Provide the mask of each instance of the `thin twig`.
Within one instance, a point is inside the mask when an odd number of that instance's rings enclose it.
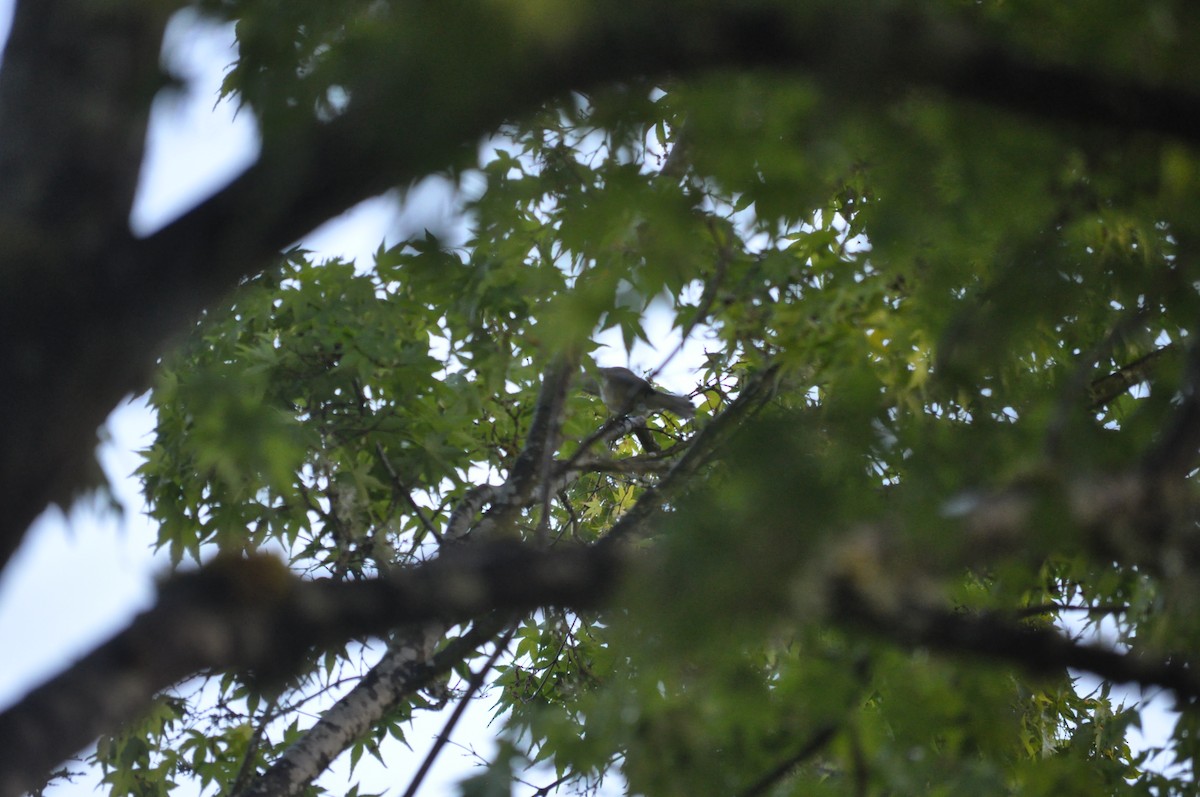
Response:
[[[521,702],[528,702],[536,698],[541,694],[553,672],[553,668],[558,662],[563,653],[568,642],[572,637],[572,631],[568,622],[567,632],[564,635],[555,653],[550,662],[546,667],[542,678],[533,694],[528,697],[523,697]]]
[[[440,544],[444,541],[442,535],[426,516],[421,508],[415,501],[411,493],[399,478],[384,450],[381,443],[376,441],[376,450],[380,459],[392,482],[394,489],[404,497],[420,521],[422,525],[435,539]]]
[[[649,379],[654,379],[682,350],[691,334],[702,321],[707,319],[718,290],[726,275],[729,263],[732,261],[733,251],[727,242],[723,243],[718,240],[718,234],[711,218],[708,218],[708,226],[711,234],[718,245],[718,253],[715,272],[711,280],[706,283],[705,288],[693,317],[682,332],[680,341],[654,371],[649,375]]]
[[[781,762],[746,790],[740,793],[739,797],[757,797],[766,793],[772,787],[788,775],[798,766],[818,753],[833,739],[839,727],[831,724],[819,728],[795,754]]]
[[[495,665],[501,655],[505,652],[519,625],[519,622],[512,622],[503,636],[497,641],[495,650],[479,671],[472,676],[465,693],[455,708],[403,795],[403,797],[413,797],[428,773],[437,757],[445,746],[457,724],[463,715],[473,696],[482,686],[487,675]]]
[[[547,797],[551,792],[570,779],[576,776],[574,772],[568,772],[551,783],[541,787],[537,787],[537,789],[530,797]],[[532,786],[532,784],[525,784]]]
[[[620,437],[632,430],[634,423],[640,421],[643,425],[646,421],[638,415],[631,419],[624,413],[612,415],[595,431],[581,442],[577,448],[561,467],[562,472],[568,472],[574,468],[581,457],[596,443],[602,440],[607,440],[619,428],[625,430],[615,434],[616,437]],[[630,398],[629,402],[631,406],[634,400]]]
[[[241,794],[256,769],[254,762],[263,736],[267,727],[275,718],[275,712],[278,702],[278,696],[271,698],[263,713],[260,721],[256,726],[248,743],[242,764],[235,779],[227,793],[236,797]]]
[[[1010,613],[1005,612],[993,613],[998,615],[1005,614],[1016,619],[1020,619],[1058,612],[1080,612],[1092,615],[1101,615],[1125,613],[1131,609],[1127,604],[1098,604],[1093,606],[1047,603],[1020,608]]]

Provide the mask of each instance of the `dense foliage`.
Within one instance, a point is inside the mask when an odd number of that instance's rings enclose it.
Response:
[[[502,740],[486,771],[463,783],[463,795],[582,793],[601,788],[638,794],[1191,794],[1200,690],[1190,668],[1200,651],[1194,468],[1200,436],[1200,362],[1192,344],[1200,309],[1198,153],[1180,139],[962,95],[950,87],[847,75],[845,86],[820,63],[811,70],[695,70],[586,86],[521,110],[475,147],[443,142],[443,173],[460,187],[465,243],[432,234],[379,248],[371,262],[321,261],[296,248],[245,281],[163,360],[151,395],[158,426],[140,475],[164,546],[180,566],[270,552],[304,578],[367,582],[497,540],[540,551],[621,549],[620,576],[599,600],[509,607],[323,644],[267,673],[229,668],[169,691],[142,722],[103,738],[96,754],[115,797],[167,794],[187,778],[218,794],[301,793],[321,771],[274,781],[336,701],[366,724],[337,747],[352,761],[386,754],[413,714],[490,691]],[[241,54],[224,87],[262,121],[265,146],[305,118],[334,126],[402,50],[449,23],[443,9],[415,2],[204,2],[206,12],[236,20]],[[963,25],[1030,62],[1116,83],[1194,91],[1200,20],[1183,4],[1096,2],[1087,7],[1001,1],[911,3],[932,24]],[[1149,770],[1125,740],[1138,709],[1073,687],[1078,671],[1175,691],[1180,709],[1168,774]],[[481,4],[452,40],[501,53],[503,36],[572,39],[592,18],[568,2]],[[694,400],[694,421],[664,413],[622,422],[586,389],[598,366],[629,365]],[[412,89],[415,113],[466,113],[435,84]],[[400,688],[348,705],[398,662],[408,662]],[[1071,637],[1100,627],[1111,642],[1095,648]],[[405,125],[401,113],[376,119],[381,128]],[[798,9],[794,25],[820,22]]]

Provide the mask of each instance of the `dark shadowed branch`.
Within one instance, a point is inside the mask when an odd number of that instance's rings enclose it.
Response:
[[[837,725],[827,725],[816,730],[794,755],[781,762],[758,781],[741,793],[739,797],[757,797],[769,793],[770,789],[783,780],[799,766],[808,761],[825,749],[837,734],[838,729]]]
[[[1089,388],[1089,409],[1096,410],[1102,408],[1137,385],[1149,381],[1163,358],[1178,353],[1178,345],[1170,344],[1153,351],[1122,367],[1093,381]]]
[[[205,668],[249,670],[266,684],[289,676],[288,668],[304,651],[427,621],[457,623],[486,615],[496,609],[525,610],[547,605],[597,606],[614,590],[619,569],[616,552],[562,547],[553,551],[534,551],[513,542],[467,546],[420,567],[396,572],[383,579],[353,583],[299,580],[277,561],[263,557],[221,560],[194,573],[176,576],[162,586],[157,604],[107,643],[0,715],[0,743],[7,753],[0,761],[0,796],[14,797],[40,782],[38,778],[100,734],[136,717],[159,691]]]
[[[833,584],[835,611],[844,621],[864,626],[876,634],[906,646],[927,648],[946,654],[972,656],[987,661],[1012,665],[1035,674],[1056,675],[1070,669],[1090,672],[1108,681],[1162,687],[1174,692],[1178,700],[1189,703],[1200,699],[1200,682],[1190,661],[1175,657],[1149,657],[1123,652],[1101,645],[1083,644],[1073,641],[1056,628],[1028,626],[992,615],[983,616],[917,604],[884,607],[845,582]]]

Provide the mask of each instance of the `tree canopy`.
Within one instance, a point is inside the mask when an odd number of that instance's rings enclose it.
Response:
[[[37,789],[62,761],[90,745],[113,797],[167,795],[185,781],[235,796],[311,794],[332,760],[383,757],[415,714],[488,694],[499,717],[497,753],[461,787],[464,795],[588,794],[603,785],[633,794],[1192,794],[1200,688],[1200,550],[1195,472],[1200,464],[1200,266],[1200,9],[1188,2],[705,2],[200,0],[192,11],[235,23],[239,52],[222,94],[260,122],[262,156],[243,176],[160,231],[137,239],[127,225],[151,100],[174,89],[157,64],[163,27],[181,4],[157,0],[20,0],[0,75],[0,417],[5,425],[0,478],[6,501],[0,561],[7,561],[38,511],[94,486],[94,430],[121,396],[149,389],[157,426],[138,477],[175,571],[162,579],[157,602],[125,630],[0,714],[0,797]],[[436,173],[459,186],[468,239],[427,235],[380,246],[368,263],[323,259],[292,245],[305,231],[356,202]],[[1165,773],[1126,742],[1139,710],[1109,698],[1112,682],[1170,691],[1180,712]],[[694,403],[695,419],[606,405],[593,394],[599,366],[628,365]],[[1094,693],[1075,689],[1079,672],[1103,679]],[[417,789],[423,772],[395,772]]]

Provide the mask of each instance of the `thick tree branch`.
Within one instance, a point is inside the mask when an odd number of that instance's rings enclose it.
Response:
[[[264,772],[250,780],[241,795],[296,794],[317,777],[348,747],[363,736],[391,708],[420,689],[428,686],[433,647],[447,628],[443,623],[407,627],[396,633],[383,656],[355,686],[332,706],[321,713],[317,721]]]
[[[557,446],[565,399],[576,364],[571,357],[558,357],[545,371],[525,446],[514,463],[507,484],[508,490],[518,502],[532,493],[536,482],[547,475],[545,464],[547,456],[552,456]]]
[[[835,582],[832,589],[835,614],[845,621],[865,626],[874,633],[908,646],[927,647],[943,653],[976,656],[989,661],[1012,664],[1035,674],[1060,674],[1069,669],[1086,671],[1113,682],[1157,686],[1172,690],[1180,701],[1190,703],[1200,699],[1200,680],[1189,662],[1174,658],[1149,658],[1096,645],[1085,645],[1072,641],[1056,629],[1031,627],[992,616],[980,616],[917,604],[881,605],[847,582]]]
[[[1176,353],[1179,347],[1173,343],[1157,349],[1124,366],[1090,383],[1088,396],[1090,409],[1098,410],[1110,403],[1136,385],[1149,380],[1160,363],[1162,357]]]
[[[352,690],[322,714],[315,725],[264,772],[249,784],[241,795],[292,795],[300,793],[328,767],[331,762],[368,731],[386,712],[421,689],[428,687],[434,678],[448,671],[502,630],[512,619],[507,613],[495,612],[475,621],[469,631],[436,654],[431,654],[430,638],[435,642],[444,634],[446,627],[439,623],[430,626],[406,628],[398,632],[382,658]]]
[[[452,513],[449,525],[474,539],[516,538],[513,528],[518,512],[546,494],[553,494],[558,488],[547,489],[553,470],[550,466],[560,430],[565,397],[577,363],[570,357],[560,355],[545,371],[524,447],[517,457],[504,484],[498,487],[485,486],[470,491],[462,503],[472,512],[462,511],[462,505]],[[491,504],[478,523],[472,523],[473,516],[486,502]],[[455,535],[447,532],[447,539],[456,539]]]
[[[308,648],[340,644],[357,637],[382,634],[394,627],[432,621],[455,623],[486,615],[498,608],[519,611],[547,605],[597,606],[614,590],[620,566],[618,552],[563,547],[552,551],[536,551],[514,543],[477,543],[449,553],[426,565],[396,572],[378,580],[349,583],[298,580],[278,561],[264,558],[221,560],[195,573],[177,576],[164,584],[155,607],[136,618],[129,627],[62,674],[43,685],[0,716],[0,797],[16,797],[39,782],[46,772],[100,734],[136,717],[158,691],[205,668],[249,670],[266,683],[287,677],[289,668]],[[408,690],[429,682],[402,675]]]
[[[97,427],[122,396],[135,388],[125,363],[115,364],[125,343],[123,334],[107,329],[108,284],[123,280],[124,261],[103,257],[123,238],[140,166],[151,99],[165,81],[158,68],[159,46],[170,2],[95,3],[84,0],[29,0],[17,4],[0,76],[0,342],[0,496],[6,509],[0,528],[0,569],[16,548],[28,524],[52,501],[66,502],[77,489],[100,481],[91,455]],[[95,396],[96,382],[119,381],[120,387]]]

